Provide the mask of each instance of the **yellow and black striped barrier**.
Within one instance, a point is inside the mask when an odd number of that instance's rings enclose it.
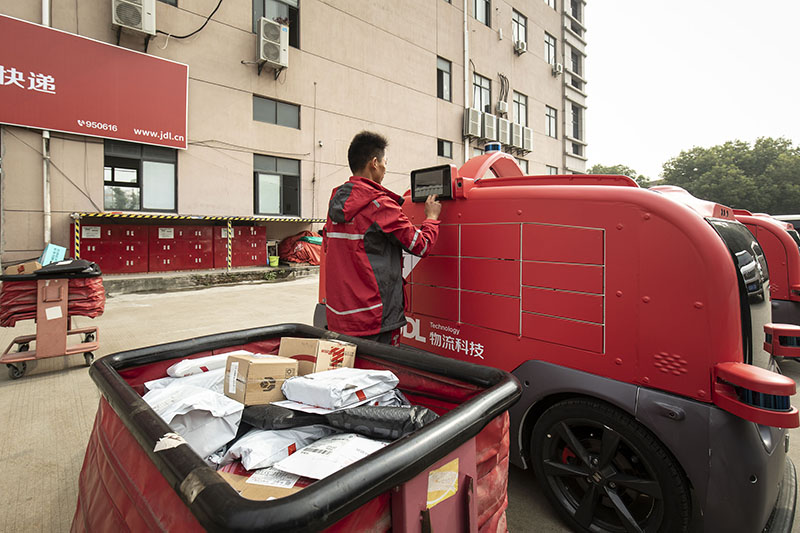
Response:
[[[226,250],[227,256],[226,263],[227,267],[227,271],[230,272],[232,265],[232,221],[228,219],[227,226],[227,245]]]
[[[80,259],[81,244],[80,239],[80,229],[81,225],[80,218],[76,218],[74,221],[74,252],[73,257],[76,259]]]
[[[326,219],[314,218],[284,217],[241,216],[216,216],[194,215],[161,214],[141,213],[95,212],[72,213],[73,219],[78,220],[81,218],[113,218],[136,219],[173,220],[194,220],[217,221],[241,221],[264,222],[293,222],[316,223],[324,223]]]

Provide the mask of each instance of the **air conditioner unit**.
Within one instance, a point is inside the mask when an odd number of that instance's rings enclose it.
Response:
[[[497,102],[496,107],[496,112],[498,115],[502,114],[506,114],[508,111],[508,103],[504,101],[501,100]]]
[[[526,41],[519,40],[514,42],[514,52],[519,55],[524,54],[527,50],[527,45]]]
[[[464,119],[463,136],[467,138],[480,137],[481,133],[481,113],[477,109],[471,108],[465,108]]]
[[[259,25],[258,54],[259,62],[264,62],[268,66],[275,69],[279,69],[288,67],[289,26],[261,17]]]
[[[563,64],[559,63],[556,63],[552,65],[552,72],[553,76],[557,76],[563,73]]]
[[[112,24],[128,29],[152,35],[156,35],[156,8],[155,6],[156,0],[112,0]]]
[[[516,123],[512,123],[511,134],[511,146],[522,149],[523,144],[523,126]]]
[[[522,127],[522,149],[527,152],[533,151],[533,146],[532,129],[527,127]]]
[[[481,137],[486,140],[495,141],[497,140],[497,117],[489,113],[483,113],[482,116],[482,132]]]
[[[509,120],[502,118],[498,118],[497,125],[498,141],[505,145],[511,145],[511,123]]]

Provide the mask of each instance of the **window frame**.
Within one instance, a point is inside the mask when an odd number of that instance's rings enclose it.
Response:
[[[512,39],[514,42],[521,41],[527,43],[527,17],[515,9],[512,9]],[[523,34],[521,38],[519,35],[519,31],[521,27]]]
[[[438,157],[441,157],[449,159],[453,159],[453,143],[447,140],[439,138],[437,141],[437,153]],[[445,147],[449,147],[449,155],[444,154],[445,150],[444,149]]]
[[[557,139],[558,137],[558,110],[550,106],[546,105],[545,120],[545,135],[549,137]]]
[[[572,138],[578,140],[583,140],[583,107],[573,102],[571,104],[571,117],[570,122],[571,126],[570,129]]]
[[[477,21],[482,23],[491,28],[491,0],[473,0],[473,16]],[[484,15],[485,21],[478,17],[478,4],[483,4],[485,8]]]
[[[482,112],[491,113],[492,98],[491,83],[491,79],[488,78],[481,75],[476,72],[473,72],[473,108]],[[482,107],[477,107],[476,97],[480,95]],[[484,102],[484,95],[486,95],[487,102]],[[489,109],[487,112],[487,105]],[[484,87],[484,81],[486,82]]]
[[[302,212],[302,161],[297,159],[285,158],[274,156],[270,156],[259,154],[254,154],[253,163],[253,213],[258,216],[273,216],[294,217],[301,218]],[[279,212],[277,213],[262,211],[260,203],[260,174],[267,175],[275,175],[280,177],[279,200]],[[284,192],[287,187],[287,180],[292,179],[296,183],[297,194],[295,199],[297,206],[297,213],[288,213],[284,211]],[[295,162],[297,165],[297,175],[287,172],[278,170],[278,160]],[[270,158],[274,160],[275,166],[274,170],[263,167],[259,164],[259,158]]]
[[[558,171],[558,167],[549,165],[546,165],[546,167],[548,175],[558,175],[559,173]]]
[[[301,105],[253,94],[252,109],[253,120],[259,122],[300,130],[301,128]],[[256,102],[259,100],[274,103],[274,111],[275,121],[263,120],[256,117]],[[297,126],[294,126],[281,123],[278,120],[278,116],[280,106],[286,106],[296,108],[297,118]]]
[[[557,39],[549,33],[545,32],[544,35],[544,49],[545,59],[547,63],[551,65],[555,65],[557,61]]]
[[[452,62],[437,55],[437,97],[448,102],[452,102]],[[441,62],[447,63],[447,71],[445,71],[441,68]],[[446,93],[447,97],[446,98],[444,89],[445,83],[445,78],[446,76],[447,88]]]
[[[544,0],[547,5],[557,11],[556,0]]]
[[[178,213],[178,164],[177,149],[159,146],[135,143],[110,139],[104,139],[104,153],[103,210],[166,213]],[[144,206],[145,194],[145,185],[144,166],[145,162],[168,164],[172,166],[172,192],[173,208],[153,208]],[[115,206],[107,206],[105,199],[106,187],[125,187],[139,190],[139,200],[137,208],[122,208]],[[125,169],[136,170],[136,182],[119,181],[115,180],[116,169]],[[126,145],[132,150],[129,155],[113,152],[113,144]],[[111,168],[112,180],[105,180],[105,172],[106,168]],[[147,149],[163,151],[162,155],[154,154],[146,154]],[[135,157],[133,153],[133,146],[137,153]],[[112,154],[108,155],[109,150]]]
[[[522,125],[524,127],[528,127],[528,96],[517,91],[512,91],[512,117],[515,123]],[[518,121],[520,110],[525,110],[523,115],[524,121]]]

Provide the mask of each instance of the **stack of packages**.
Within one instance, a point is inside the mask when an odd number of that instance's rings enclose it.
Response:
[[[36,318],[37,298],[37,280],[29,281],[4,281],[0,289],[0,327],[14,327],[17,321]],[[68,316],[86,316],[92,318],[102,315],[104,310],[105,294],[101,276],[82,278],[70,278],[68,289]]]
[[[421,406],[411,406],[396,386],[399,380],[391,371],[353,369],[356,346],[338,341],[295,338],[282,338],[279,355],[256,354],[242,350],[179,362],[166,370],[169,376],[146,383],[147,391],[143,398],[177,434],[174,438],[183,439],[246,499],[266,500],[289,495],[381,449],[394,440],[419,429],[437,418],[436,414]]]

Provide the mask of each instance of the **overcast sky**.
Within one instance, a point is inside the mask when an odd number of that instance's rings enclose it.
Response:
[[[586,126],[588,166],[598,163],[606,165],[624,164],[653,179],[657,178],[665,161],[694,146],[708,147],[736,139],[752,142],[760,136],[786,137],[796,144],[800,141],[800,123],[798,47],[800,36],[800,0],[588,0],[585,9],[587,48],[586,70],[588,102]]]

